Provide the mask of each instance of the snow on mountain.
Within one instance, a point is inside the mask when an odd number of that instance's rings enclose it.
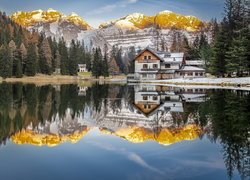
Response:
[[[166,10],[161,12],[160,12],[153,16],[149,16],[139,13],[135,13],[131,14],[119,19],[111,21],[101,24],[98,30],[110,45],[116,45],[121,46],[125,49],[131,46],[135,46],[137,48],[144,48],[148,46],[155,48],[157,45],[162,47],[164,46],[169,48],[172,44],[174,35],[178,34],[182,37],[186,36],[191,43],[199,33],[204,24],[201,20],[193,16],[187,16],[175,13],[171,11]]]
[[[72,39],[83,41],[83,39],[85,43],[89,48],[96,47],[103,47],[106,43],[109,47],[115,45],[121,46],[125,49],[132,46],[143,48],[149,46],[154,48],[158,45],[162,46],[165,42],[164,46],[169,48],[172,43],[174,34],[178,33],[182,36],[186,36],[191,43],[199,32],[203,22],[194,16],[186,16],[169,11],[168,10],[160,12],[153,16],[149,16],[139,13],[133,13],[122,18],[104,23],[99,26],[99,29],[94,29],[82,18],[75,13],[72,13],[67,16],[53,9],[48,9],[47,11],[39,10],[27,12],[21,12],[21,11],[14,13],[11,17],[15,22],[31,30],[36,30],[39,32],[43,32],[48,36],[55,37],[57,40],[63,36],[68,45]]]
[[[62,36],[69,46],[72,39],[83,41],[87,36],[87,40],[86,44],[91,44],[96,47],[100,45],[105,45],[105,40],[92,30],[93,28],[82,18],[75,13],[71,13],[71,14],[67,16],[53,9],[49,9],[46,11],[39,10],[27,12],[21,12],[21,11],[14,13],[11,17],[15,22],[25,27],[30,30],[35,30],[39,32],[44,32],[46,36],[55,37],[58,41]]]
[[[80,27],[87,30],[92,28],[91,27],[83,18],[79,16],[75,13],[72,13],[68,16],[65,15],[53,9],[50,8],[46,11],[44,11],[40,9],[39,10],[31,11],[27,12],[19,11],[15,13],[11,16],[12,20],[13,20],[17,23],[25,27],[28,27],[36,25],[38,23],[43,23],[61,21],[66,21],[74,23],[76,25],[82,26]]]
[[[118,28],[124,28],[132,30],[137,29],[143,29],[151,27],[157,27],[160,29],[166,29],[175,28],[190,31],[195,31],[199,30],[200,26],[202,25],[202,21],[197,18],[193,16],[187,16],[175,13],[171,11],[166,10],[160,12],[153,16],[149,16],[139,13],[134,13],[126,16],[117,20],[107,22],[100,25],[100,28],[107,28],[113,25],[117,27]]]

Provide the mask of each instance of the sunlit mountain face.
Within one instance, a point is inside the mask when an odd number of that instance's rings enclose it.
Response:
[[[83,143],[92,144],[110,151],[114,151],[114,147],[105,147],[105,143],[112,139],[122,144],[126,142],[126,146],[134,146],[138,148],[142,146],[156,147],[160,151],[173,147],[179,151],[188,145],[193,143],[218,144],[223,154],[223,158],[226,168],[230,166],[244,176],[247,167],[244,163],[249,156],[249,111],[250,93],[246,91],[196,89],[179,87],[148,85],[135,85],[137,86],[103,84],[105,85],[94,84],[87,87],[78,85],[42,86],[15,84],[6,84],[0,84],[0,92],[2,96],[0,100],[0,149],[5,146],[7,147],[10,143],[19,147],[37,147],[44,146],[48,149],[55,150],[51,147],[63,148],[66,144],[71,147],[78,146]],[[98,131],[98,135],[91,142],[91,137]],[[127,153],[132,156],[130,152],[125,152],[122,147],[121,154]],[[96,143],[99,137],[104,144]],[[155,108],[150,108],[148,104],[154,104]],[[223,100],[227,96],[227,101]],[[181,149],[177,148],[181,145]],[[205,150],[203,148],[202,155]],[[230,154],[233,150],[234,154]],[[230,169],[228,173],[232,173]]]
[[[19,11],[15,13],[11,16],[11,19],[15,21],[17,23],[25,27],[33,26],[39,23],[46,23],[63,22],[67,22],[72,23],[81,27],[86,30],[91,29],[91,27],[83,18],[79,16],[75,13],[71,13],[69,16],[65,15],[60,12],[50,8],[46,11],[41,10],[29,11],[30,12]]]
[[[197,17],[179,14],[169,11],[162,11],[152,16],[139,13],[133,13],[121,18],[103,23],[99,25],[99,28],[92,28],[88,22],[81,17],[74,13],[67,15],[53,9],[49,9],[45,11],[43,10],[26,11],[19,11],[11,15],[11,19],[15,22],[29,30],[38,32],[54,38],[58,40],[63,37],[67,44],[69,45],[73,39],[82,42],[90,49],[97,47],[103,48],[106,44],[110,51],[112,46],[122,47],[125,50],[132,46],[136,48],[145,48],[149,46],[153,48],[158,48],[155,46],[164,40],[169,50],[174,37],[178,34],[182,37],[186,37],[191,44],[195,40],[196,36],[199,36],[201,32],[206,34],[209,42],[210,42],[212,37],[211,34],[213,28],[211,23],[203,22]],[[156,35],[156,31],[161,35],[161,39]],[[83,17],[86,19],[89,17]]]
[[[167,29],[174,28],[181,29],[189,31],[196,31],[200,29],[203,24],[201,20],[194,16],[187,16],[169,11],[166,10],[158,13],[153,16],[144,15],[146,14],[136,13],[130,14],[122,18],[104,23],[102,23],[98,28],[105,28],[109,27],[113,25],[119,28],[135,30],[148,28],[156,26],[161,29]],[[90,25],[81,17],[74,13],[67,16],[56,10],[50,8],[46,11],[40,10],[29,11],[27,12],[23,11],[19,11],[11,15],[11,19],[22,26],[27,27],[33,26],[39,23],[51,23],[55,22],[64,21],[70,22],[76,25],[78,25],[87,30],[92,29]]]
[[[181,29],[189,31],[196,31],[200,29],[203,25],[202,21],[196,17],[192,16],[187,16],[179,14],[169,11],[162,11],[153,16],[149,16],[139,13],[134,13],[126,16],[120,19],[101,24],[99,28],[105,28],[109,27],[113,25],[120,28],[125,29],[135,30],[148,28],[152,27],[156,27],[160,29],[169,29],[174,28]]]
[[[63,135],[57,134],[45,134],[42,132],[37,132],[30,130],[22,130],[11,137],[11,140],[16,144],[20,144],[18,145],[24,144],[28,144],[38,146],[43,146],[45,145],[51,147],[56,146],[62,143],[67,142],[75,143],[84,137],[84,136],[88,131],[89,129],[85,128],[87,129],[81,131],[81,132],[76,131],[70,134]]]
[[[159,143],[160,144],[165,145],[169,145],[186,140],[193,140],[197,138],[202,134],[202,130],[199,126],[192,124],[190,124],[183,127],[173,128],[165,128],[149,129],[142,127],[133,127],[121,128],[113,132],[109,130],[104,129],[100,130],[105,134],[111,134],[125,139],[133,143],[141,143],[147,141],[154,141]]]

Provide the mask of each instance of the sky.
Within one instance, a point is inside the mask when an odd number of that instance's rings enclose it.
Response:
[[[101,23],[114,19],[120,18],[132,13],[136,12],[145,14],[149,15],[153,15],[160,11],[167,10],[186,15],[192,15],[197,17],[203,20],[209,20],[213,18],[221,19],[223,12],[224,0],[38,0],[0,0],[0,10],[5,12],[9,15],[17,11],[30,11],[38,9],[47,10],[48,8],[52,8],[58,10],[67,15],[74,12],[83,17],[91,26],[96,27]]]

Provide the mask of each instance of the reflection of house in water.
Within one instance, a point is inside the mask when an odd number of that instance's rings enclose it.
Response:
[[[184,104],[190,102],[204,102],[205,100],[206,95],[205,94],[205,90],[201,89],[197,89],[177,88],[165,86],[147,85],[138,85],[136,86],[135,87],[135,96],[134,105],[136,109],[137,109],[147,117],[151,115],[156,113],[179,112],[184,112]]]
[[[83,86],[78,86],[78,96],[86,96],[86,92],[88,88],[89,87]]]
[[[106,111],[97,113],[95,126],[99,127],[102,133],[118,136],[134,143],[138,143],[148,141],[155,141],[163,145],[167,145],[186,140],[193,140],[199,137],[203,133],[201,127],[194,122],[194,119],[192,113],[184,120],[183,118],[187,110],[185,107],[187,103],[180,92],[184,92],[188,90],[184,89],[164,86],[146,85],[138,85],[134,87],[134,98],[133,102],[125,103],[127,102],[121,99],[121,107],[114,111],[110,109],[113,100],[110,98],[105,107],[107,107]],[[200,93],[196,95],[194,94],[194,99],[191,99],[190,103],[196,102],[196,96],[202,97],[201,96],[205,97],[205,93]]]
[[[196,89],[186,88],[184,89],[180,89],[180,95],[181,95],[183,100],[186,102],[196,102],[196,103],[200,102],[204,102],[206,99],[206,95],[205,97],[206,91],[205,89],[194,88]]]

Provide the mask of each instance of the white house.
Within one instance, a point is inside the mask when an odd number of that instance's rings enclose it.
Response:
[[[86,69],[86,64],[78,64],[78,72],[88,72],[87,67]]]
[[[180,78],[201,77],[205,76],[205,70],[202,68],[196,66],[186,65],[186,61],[185,58],[184,53],[157,52],[150,48],[147,48],[143,50],[134,58],[135,68],[134,79],[129,76],[128,81],[132,81],[137,80],[135,81],[154,80],[158,80],[167,79]]]

